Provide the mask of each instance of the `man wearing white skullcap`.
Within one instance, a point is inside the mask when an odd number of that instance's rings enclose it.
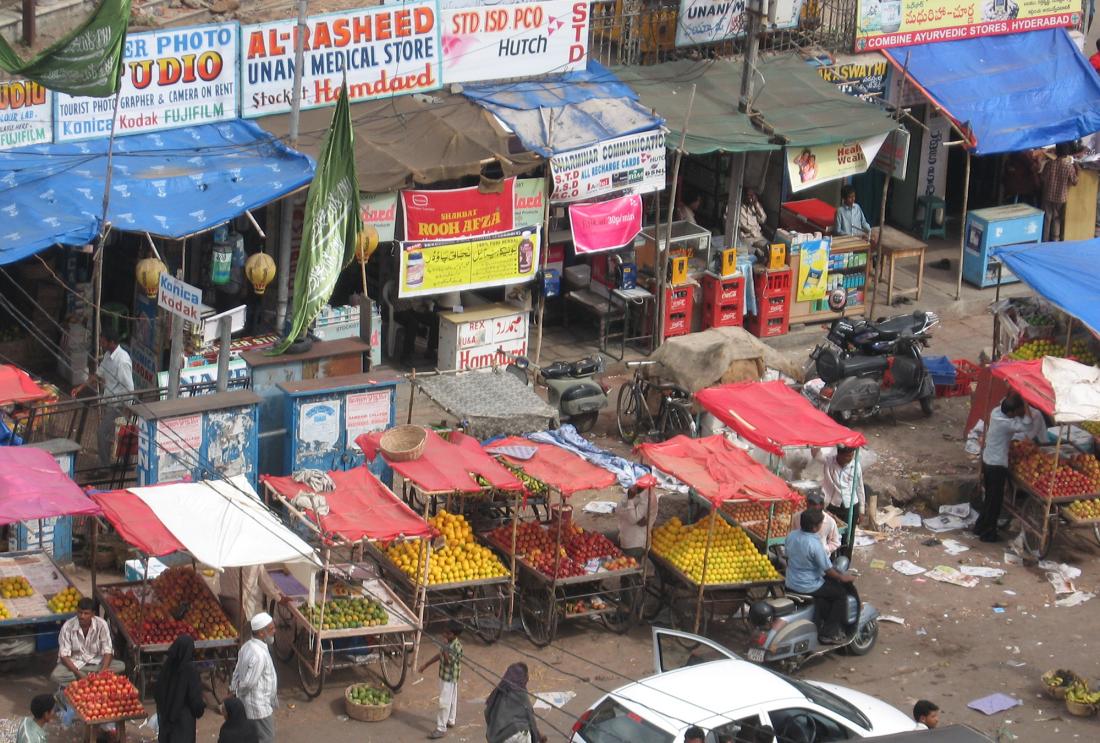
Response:
[[[277,703],[277,676],[268,646],[274,642],[275,629],[272,617],[265,612],[260,612],[251,618],[252,638],[242,645],[230,684],[230,692],[241,700],[244,705],[247,717],[255,728],[259,743],[273,743],[275,736],[273,711]]]

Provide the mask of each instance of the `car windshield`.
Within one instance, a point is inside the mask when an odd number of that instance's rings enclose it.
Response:
[[[872,731],[872,725],[870,721],[859,709],[849,702],[833,693],[822,688],[797,679],[778,674],[814,703],[839,715],[868,731]]]
[[[587,743],[671,743],[674,739],[672,735],[662,730],[626,708],[613,699],[608,698],[597,706],[588,720],[578,731]]]

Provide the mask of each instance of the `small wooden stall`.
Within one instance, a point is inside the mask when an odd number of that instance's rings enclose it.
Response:
[[[363,559],[367,543],[430,539],[433,529],[364,467],[327,473],[335,489],[319,493],[289,477],[264,477],[263,482],[267,502],[286,514],[287,521],[305,526],[324,555],[324,572],[319,594],[315,595],[286,571],[271,575],[289,601],[275,605],[277,649],[283,661],[295,659],[302,688],[311,699],[321,694],[326,677],[337,669],[359,665],[358,657],[376,658],[380,678],[394,692],[404,684],[410,651],[415,654],[420,638],[421,620],[381,577],[376,564]],[[332,551],[337,550],[342,561],[334,564]]]

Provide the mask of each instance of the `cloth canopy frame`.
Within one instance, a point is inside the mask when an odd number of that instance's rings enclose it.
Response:
[[[177,552],[186,552],[186,548],[161,522],[147,505],[126,489],[111,491],[90,491],[89,496],[102,510],[103,515],[124,541],[148,557],[159,557]]]
[[[1010,271],[1034,291],[1066,314],[1084,324],[1093,334],[1100,335],[1100,302],[1096,301],[1095,271],[1100,262],[1100,238],[1087,240],[1004,246],[993,248],[991,256],[1000,259]]]
[[[314,175],[314,163],[309,157],[291,149],[251,121],[235,120],[114,139],[110,198],[107,219],[113,229],[175,239],[206,231],[309,185]],[[103,138],[79,142],[35,145],[0,152],[0,192],[5,192],[7,227],[0,229],[0,265],[11,263],[58,244],[78,246],[91,243],[102,230],[102,208],[108,140]]]
[[[426,429],[426,440],[423,452],[418,459],[407,461],[391,461],[380,448],[379,443],[384,432],[365,433],[356,438],[356,443],[363,451],[367,461],[372,461],[378,454],[398,473],[425,494],[474,494],[483,492],[486,488],[474,479],[474,475],[479,475],[489,483],[489,487],[501,491],[522,492],[524,487],[521,481],[482,449],[477,440],[458,432],[451,432],[451,441],[445,440],[433,430]]]
[[[311,511],[306,514],[312,526],[324,535],[336,535],[351,544],[366,539],[388,542],[402,538],[415,538],[430,537],[435,533],[430,525],[374,476],[367,467],[363,466],[351,470],[327,472],[337,488],[333,491],[316,494],[324,499],[330,512],[322,517]],[[311,489],[289,477],[265,476],[261,481],[288,503],[292,503],[299,493],[315,494]]]
[[[575,454],[560,447],[518,437],[510,437],[484,445],[485,451],[495,455],[566,497],[585,490],[596,490],[616,485],[617,479],[613,473],[591,464]],[[508,447],[521,447],[534,449],[534,455],[527,459],[518,458],[497,450]]]
[[[804,397],[779,380],[768,382],[742,382],[707,388],[696,393],[695,397],[701,406],[744,439],[770,453],[782,456],[785,447],[821,447],[834,446],[861,447],[867,443],[863,435],[840,424],[815,407]]]
[[[1015,34],[946,41],[882,50],[892,65],[945,114],[968,136],[971,151],[981,155],[1019,151],[1041,147],[1086,136],[1100,130],[1100,79],[1063,27]]]
[[[38,385],[29,374],[17,366],[6,364],[0,364],[0,406],[31,402],[49,397],[50,393]]]
[[[0,450],[0,525],[62,516],[97,515],[101,513],[99,506],[63,471],[55,458],[46,451],[28,446],[2,446]]]
[[[721,435],[692,439],[681,435],[664,442],[641,444],[635,450],[653,466],[679,479],[714,506],[733,500],[773,501],[778,500],[799,501],[800,497],[786,483]]]

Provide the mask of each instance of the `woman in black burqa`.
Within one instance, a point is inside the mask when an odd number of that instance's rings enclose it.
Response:
[[[258,743],[258,735],[254,724],[247,719],[246,712],[243,702],[235,697],[227,697],[224,702],[224,712],[226,719],[220,730],[218,743]]]
[[[194,641],[191,636],[184,634],[178,636],[169,648],[165,662],[158,677],[154,692],[159,729],[158,738],[159,743],[194,743],[196,739],[196,720],[202,717],[205,710],[200,677],[193,663]]]
[[[506,670],[500,682],[487,698],[485,707],[486,735],[488,743],[545,743],[547,738],[539,733],[535,716],[527,689],[527,685],[529,674],[527,665],[521,662],[510,665]]]

